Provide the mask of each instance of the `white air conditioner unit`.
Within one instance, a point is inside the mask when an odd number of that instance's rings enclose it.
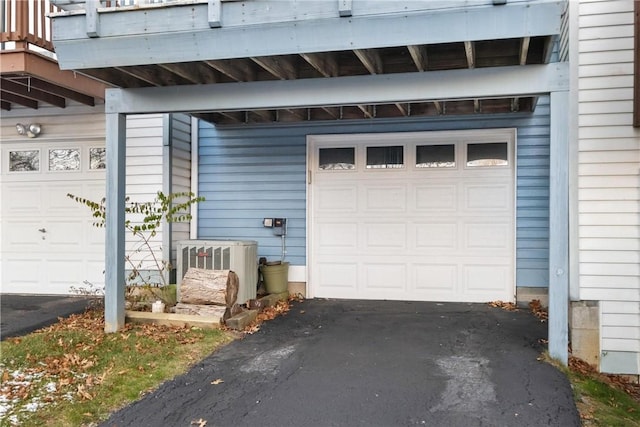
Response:
[[[239,288],[237,300],[237,304],[244,304],[250,299],[255,299],[258,278],[257,241],[210,240],[187,240],[177,242],[177,279],[178,289],[185,274],[190,267],[214,270],[232,270],[238,275],[239,283]]]

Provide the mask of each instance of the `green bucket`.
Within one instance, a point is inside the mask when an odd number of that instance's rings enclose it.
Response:
[[[266,290],[270,294],[277,294],[289,291],[288,290],[288,278],[289,262],[284,262],[280,264],[270,265],[263,265],[259,267],[262,274]]]

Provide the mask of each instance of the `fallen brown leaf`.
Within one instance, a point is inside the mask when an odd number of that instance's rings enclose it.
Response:
[[[211,382],[212,385],[218,385],[225,382],[221,379],[217,379]]]
[[[207,421],[201,418],[202,419],[194,420],[191,423],[191,425],[196,425],[199,427],[205,427],[207,423]]]

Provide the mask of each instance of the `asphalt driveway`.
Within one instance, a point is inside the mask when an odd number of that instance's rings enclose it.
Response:
[[[0,294],[0,339],[23,335],[55,323],[59,317],[67,317],[72,314],[84,312],[89,305],[91,300],[85,297],[75,297],[55,295],[34,295]]]
[[[547,326],[525,311],[510,312],[480,304],[311,300],[295,304],[288,315],[264,324],[258,333],[232,343],[196,365],[188,373],[164,384],[156,391],[114,414],[104,426],[189,426],[205,420],[207,426],[442,426],[581,426],[567,378],[550,365],[537,360],[543,349],[538,340],[546,337]],[[212,384],[218,378],[225,382]]]

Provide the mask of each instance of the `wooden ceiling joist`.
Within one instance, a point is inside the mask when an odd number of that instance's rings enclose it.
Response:
[[[149,86],[149,83],[143,81],[138,78],[131,75],[129,73],[121,72],[116,68],[111,69],[93,69],[82,71],[87,75],[107,83],[120,87],[137,88]]]
[[[31,99],[37,102],[43,102],[62,108],[66,108],[66,102],[65,98],[41,90],[30,86],[26,86],[8,79],[2,79],[2,90],[24,98]]]
[[[529,48],[530,42],[530,37],[523,37],[521,41],[520,50],[520,57],[519,64],[522,65],[526,65]]]
[[[339,75],[339,70],[338,63],[334,54],[330,53],[319,54],[317,53],[304,53],[299,55],[306,61],[315,69],[321,74],[325,77],[335,77]]]
[[[471,69],[475,68],[476,63],[475,56],[475,47],[474,42],[469,41],[465,41],[464,44],[465,52],[468,68]]]
[[[214,83],[219,81],[216,71],[201,63],[195,63],[183,64],[176,63],[172,64],[159,64],[159,67],[167,71],[177,75],[190,82],[190,84],[198,84],[204,80],[205,81]]]
[[[291,59],[283,56],[275,56],[273,57],[252,57],[251,60],[252,60],[274,76],[281,80],[293,80],[297,78],[297,69]]]
[[[395,103],[396,108],[400,111],[403,116],[409,116],[410,106],[410,104],[407,104]]]
[[[357,49],[353,51],[360,61],[364,66],[370,74],[383,74],[383,61],[381,56],[379,52],[373,49]]]
[[[421,72],[427,71],[428,65],[427,47],[423,45],[411,45],[406,47],[407,48],[417,69]]]
[[[32,99],[27,98],[17,95],[8,92],[3,89],[0,93],[1,98],[6,102],[18,104],[28,108],[34,109],[38,109],[38,102]]]
[[[204,61],[208,66],[224,74],[237,82],[247,82],[256,80],[256,73],[252,62],[244,59],[240,59],[238,60],[212,60]]]

